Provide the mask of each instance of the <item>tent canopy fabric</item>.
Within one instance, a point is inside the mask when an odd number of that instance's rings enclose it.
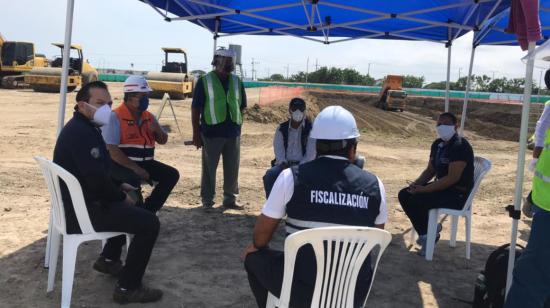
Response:
[[[404,0],[398,1],[376,0],[372,1],[352,0],[274,0],[270,1],[262,0],[251,1],[241,0],[139,0],[151,6],[168,21],[188,20],[221,36],[242,34],[255,35],[289,35],[316,41],[326,44],[353,39],[366,38],[404,40],[420,40],[440,42],[452,41],[472,30],[478,29],[490,18],[496,15],[510,6],[510,0]]]
[[[488,20],[479,31],[474,34],[474,47],[481,45],[503,45],[514,46],[519,45],[516,35],[504,32],[509,22],[510,8],[507,8]],[[537,42],[537,46],[543,43],[550,37],[550,0],[541,0],[540,2],[539,15],[543,39]]]

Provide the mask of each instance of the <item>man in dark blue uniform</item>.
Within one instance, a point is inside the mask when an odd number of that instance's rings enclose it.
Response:
[[[281,291],[284,267],[284,252],[269,249],[268,245],[281,219],[286,215],[286,231],[290,234],[304,229],[340,225],[363,226],[383,228],[387,220],[387,212],[384,187],[381,181],[374,175],[353,164],[356,157],[357,139],[359,135],[355,120],[350,112],[339,106],[328,106],[315,119],[310,137],[316,139],[317,158],[312,161],[284,170],[276,180],[273,189],[256,222],[252,244],[245,249],[243,256],[250,285],[259,307],[266,307],[268,291],[278,297]],[[313,249],[309,246],[305,246],[298,252],[290,302],[290,307],[310,307],[315,283],[316,265]],[[372,276],[371,263],[367,260],[361,268],[358,278],[355,295],[354,306],[358,307],[364,304]]]
[[[65,126],[58,137],[54,152],[54,162],[75,176],[81,185],[91,223],[97,232],[125,232],[135,235],[129,249],[124,267],[120,260],[121,250],[124,240],[119,237],[108,241],[100,257],[94,265],[94,269],[118,277],[118,283],[112,296],[117,303],[139,302],[157,302],[162,296],[162,291],[145,287],[141,282],[159,231],[160,224],[158,218],[151,212],[135,206],[135,201],[126,193],[136,188],[124,183],[114,183],[110,174],[111,161],[101,134],[100,127],[108,124],[111,114],[111,98],[105,83],[98,81],[83,86],[76,96],[77,103],[73,117]],[[61,182],[62,197],[65,211],[68,233],[77,234],[81,232],[66,185]]]
[[[418,253],[424,257],[426,249],[427,232],[430,210],[436,208],[462,209],[474,184],[474,156],[472,148],[468,141],[455,132],[458,126],[456,116],[451,113],[444,113],[439,116],[436,129],[439,138],[432,143],[429,161],[427,167],[415,181],[411,183],[409,187],[403,188],[399,193],[398,198],[402,207],[419,235],[417,242],[422,248]],[[440,223],[437,228],[438,232],[436,242],[439,238],[439,233],[441,229]],[[430,182],[434,177],[434,181]]]

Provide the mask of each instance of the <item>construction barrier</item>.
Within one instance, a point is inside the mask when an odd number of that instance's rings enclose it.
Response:
[[[299,97],[304,90],[304,87],[296,87],[274,86],[269,87],[263,87],[259,89],[259,94],[258,105],[263,106],[269,105],[277,101],[287,101],[295,97]]]
[[[350,85],[302,83],[280,82],[258,81],[244,81],[245,88],[260,88],[261,93],[259,98],[260,104],[269,104],[278,99],[285,99],[300,95],[301,92],[306,89],[316,89],[338,91],[346,91],[368,93],[380,93],[380,87],[376,86],[368,86]],[[523,98],[522,94],[497,93],[475,92],[469,92],[470,99],[499,101],[510,102],[522,102]],[[439,97],[445,97],[445,90],[405,88],[408,94],[414,96]],[[99,74],[99,80],[110,82],[124,82],[129,75],[127,74]],[[550,96],[542,95],[531,95],[531,103],[543,103],[550,100]],[[450,91],[449,97],[454,98],[463,99],[465,95],[465,91]]]

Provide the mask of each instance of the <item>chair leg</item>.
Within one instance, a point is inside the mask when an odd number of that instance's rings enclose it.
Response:
[[[278,300],[274,295],[269,292],[268,291],[268,296],[266,306],[266,308],[276,308],[278,304]]]
[[[44,264],[44,268],[48,268],[50,263],[51,245],[51,239],[53,226],[53,219],[52,214],[50,209],[50,211],[49,220],[47,237],[46,240],[47,240],[45,254]]]
[[[449,246],[452,247],[456,247],[457,230],[458,226],[459,216],[451,215],[452,218],[451,225]]]
[[[70,304],[71,300],[75,269],[77,253],[78,247],[80,243],[77,241],[65,238],[63,248],[63,262],[62,285],[62,293],[61,308],[70,308]]]
[[[466,259],[470,260],[471,248],[471,217],[470,215],[466,215],[465,218],[465,224],[466,244]]]
[[[426,260],[431,261],[433,258],[434,249],[436,237],[437,229],[437,225],[439,214],[439,213],[438,209],[433,209],[429,211],[429,216],[428,229],[426,245],[426,254],[425,256]]]
[[[48,273],[47,292],[53,291],[55,283],[56,272],[58,260],[59,250],[60,246],[61,234],[56,231],[57,230],[52,230],[51,234],[49,237],[50,246],[50,250],[46,255],[49,260],[48,268]]]

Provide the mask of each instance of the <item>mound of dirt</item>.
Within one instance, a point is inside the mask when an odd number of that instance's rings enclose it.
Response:
[[[309,91],[307,95],[312,103],[316,104],[321,109],[330,105],[342,105],[353,113],[361,130],[401,135],[406,137],[418,134],[425,134],[426,130],[433,129],[434,121],[444,108],[444,99],[429,97],[408,97],[405,112],[396,112],[384,111],[373,106],[378,100],[378,96],[373,94],[342,92]],[[521,105],[517,104],[484,102],[485,101],[469,101],[467,119],[465,127],[466,131],[471,131],[481,136],[502,140],[517,141],[519,137],[519,131],[521,119]],[[460,117],[462,111],[463,100],[450,100],[450,111]],[[533,105],[530,117],[531,129],[541,112],[541,106]]]
[[[288,120],[289,116],[288,106],[288,102],[281,102],[266,106],[261,106],[255,103],[252,107],[245,109],[244,114],[244,118],[247,120],[256,122],[261,123],[280,123]],[[319,111],[319,108],[316,104],[312,103],[308,97],[303,98],[306,102],[306,116],[311,119],[313,119]]]

